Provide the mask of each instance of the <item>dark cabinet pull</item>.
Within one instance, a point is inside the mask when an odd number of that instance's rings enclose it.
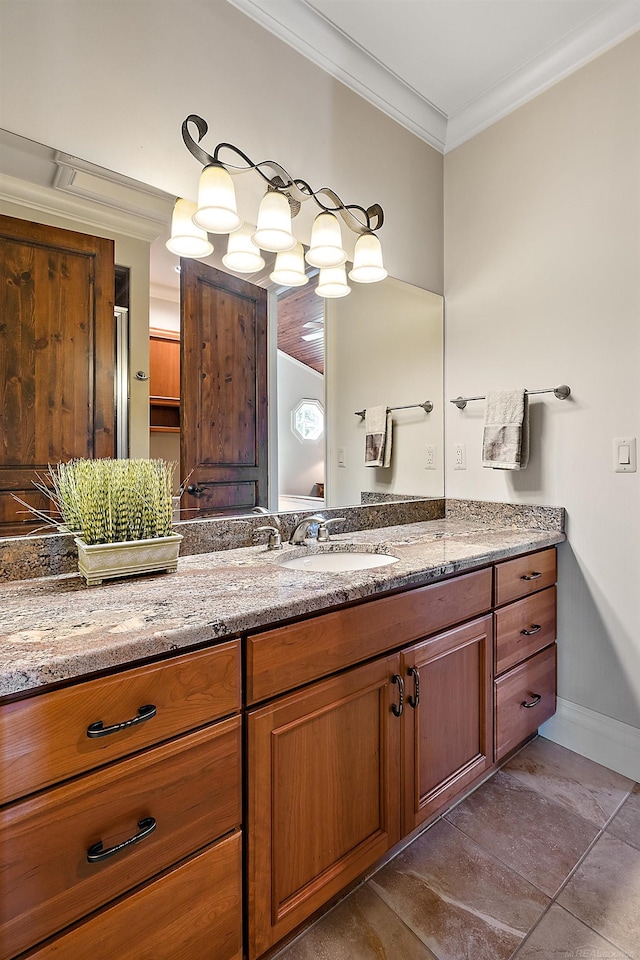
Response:
[[[404,708],[404,679],[399,675],[397,674],[392,676],[391,682],[399,686],[399,701],[398,705],[392,704],[391,708],[393,713],[396,717],[400,717],[402,715]]]
[[[415,666],[408,668],[408,675],[413,677],[414,683],[414,695],[409,695],[407,698],[409,704],[414,710],[418,707],[420,699],[420,681],[419,672],[417,668]]]
[[[91,724],[87,729],[86,734],[88,738],[97,738],[106,736],[142,723],[149,720],[155,716],[157,712],[156,706],[152,704],[149,704],[139,707],[137,716],[131,719],[105,727],[102,721],[98,721]]]
[[[199,497],[204,491],[203,489],[196,484],[191,484],[187,486],[187,493],[193,496]]]
[[[532,694],[533,698],[531,702],[527,703],[526,701],[521,701],[521,706],[528,709],[536,706],[542,699],[542,695],[538,694]]]
[[[531,636],[536,634],[542,629],[541,625],[536,624],[532,624],[531,628],[530,630],[524,629],[520,630],[521,635],[527,636]]]
[[[117,854],[127,848],[143,840],[156,830],[157,823],[154,817],[147,817],[138,822],[139,832],[130,838],[110,848],[104,849],[102,841],[99,841],[91,846],[87,851],[87,861],[90,863],[95,863],[103,861]]]
[[[542,576],[542,572],[534,572],[528,575],[523,575],[520,579],[524,581],[530,581],[538,579]]]

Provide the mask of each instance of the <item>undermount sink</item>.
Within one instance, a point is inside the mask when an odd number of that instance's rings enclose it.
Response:
[[[397,562],[399,558],[385,554],[366,552],[357,552],[324,552],[294,557],[281,562],[281,566],[292,569],[322,572],[341,572],[373,568]]]

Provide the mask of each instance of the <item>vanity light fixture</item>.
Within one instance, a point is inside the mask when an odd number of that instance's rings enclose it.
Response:
[[[374,204],[366,208],[356,204],[345,204],[331,188],[323,187],[314,191],[306,181],[292,177],[280,164],[270,160],[254,163],[243,151],[229,143],[219,143],[211,155],[199,145],[208,130],[207,121],[196,115],[189,115],[182,124],[182,138],[188,150],[202,165],[197,204],[181,198],[176,201],[170,239],[166,245],[175,254],[196,259],[208,256],[213,250],[206,233],[229,234],[228,249],[222,263],[235,273],[254,272],[263,266],[258,265],[259,249],[277,252],[276,266],[270,278],[277,282],[297,287],[307,282],[301,245],[292,232],[291,221],[298,213],[303,202],[312,199],[321,210],[312,227],[311,246],[306,257],[308,263],[321,269],[316,293],[325,297],[342,297],[350,293],[344,265],[348,254],[343,250],[339,218],[352,231],[358,235],[350,278],[357,282],[375,282],[386,277],[377,231],[383,226],[384,215],[380,204]],[[254,170],[266,182],[267,190],[261,202],[255,231],[251,232],[238,215],[232,176]],[[220,158],[221,152],[232,153],[235,164]],[[197,129],[197,140],[190,134],[191,123]],[[247,239],[252,243],[253,249],[247,246]]]

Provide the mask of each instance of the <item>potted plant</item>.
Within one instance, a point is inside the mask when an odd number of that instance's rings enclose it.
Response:
[[[100,584],[103,580],[143,573],[176,570],[181,536],[172,531],[172,481],[175,465],[159,460],[137,459],[77,459],[50,467],[46,478],[37,480],[34,485],[52,501],[54,509],[51,515],[31,509],[40,518],[76,535],[79,571],[89,585]]]

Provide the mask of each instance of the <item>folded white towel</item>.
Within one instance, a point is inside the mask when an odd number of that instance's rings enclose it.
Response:
[[[372,467],[389,467],[391,460],[392,434],[392,415],[386,406],[376,406],[366,409],[365,420],[366,435],[365,440],[365,466]]]
[[[528,403],[526,390],[519,390],[492,392],[487,393],[482,455],[482,466],[490,468],[516,470],[524,469],[528,464],[529,448]]]

